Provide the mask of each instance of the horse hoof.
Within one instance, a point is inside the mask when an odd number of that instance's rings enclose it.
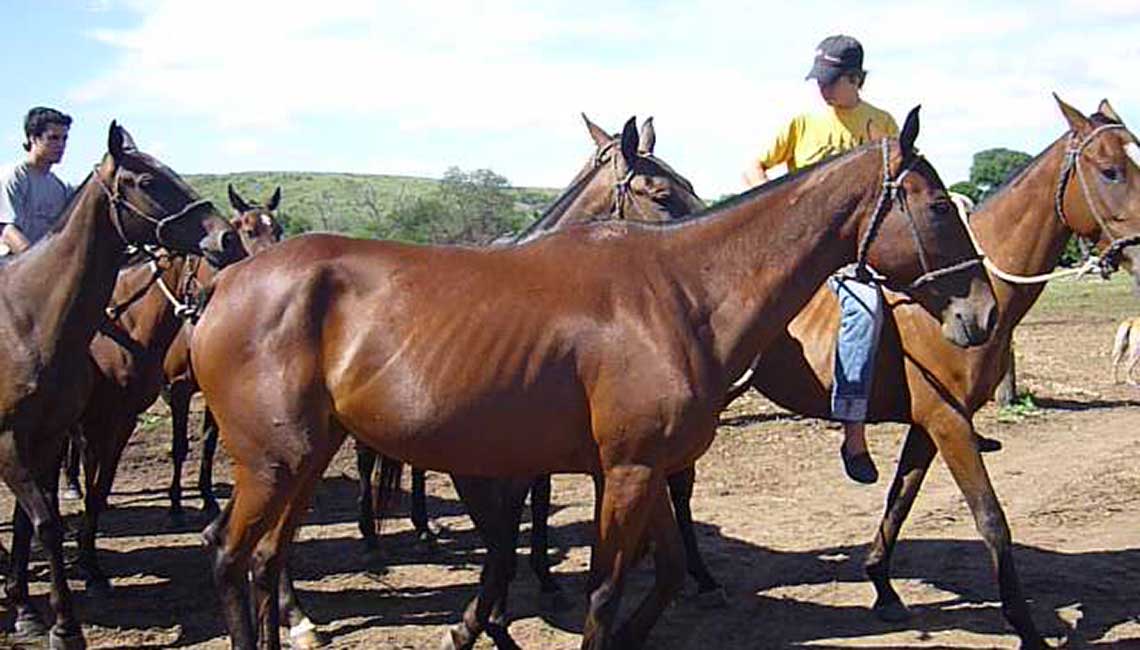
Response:
[[[554,612],[565,611],[571,607],[571,603],[565,596],[559,588],[553,590],[540,592],[538,598],[539,609],[546,612]]]
[[[113,592],[113,588],[109,579],[105,576],[99,575],[100,576],[88,577],[85,582],[86,592],[89,596],[97,598],[105,598],[110,596]]]
[[[84,637],[80,631],[75,631],[68,633],[58,633],[53,629],[50,634],[49,639],[49,648],[52,650],[85,650],[87,646]]]
[[[11,637],[14,641],[27,643],[28,642],[41,641],[48,633],[48,629],[43,622],[36,618],[25,618],[23,619],[17,619],[14,625],[14,631]]]
[[[289,638],[289,647],[295,650],[312,650],[323,647],[329,644],[330,640],[326,635],[315,629],[310,629],[296,634],[290,633]]]
[[[700,591],[696,594],[696,603],[699,609],[720,609],[728,606],[727,592],[723,586],[717,586],[717,587]]]
[[[429,531],[422,531],[417,534],[416,543],[421,553],[432,554],[438,551],[437,537]]]
[[[884,622],[893,623],[899,623],[907,621],[911,618],[911,613],[900,601],[893,601],[885,604],[877,604],[874,608],[874,612],[877,618]]]
[[[472,647],[474,639],[470,639],[465,643],[464,636],[470,637],[470,633],[460,624],[457,629],[448,630],[441,639],[438,650],[467,650]]]

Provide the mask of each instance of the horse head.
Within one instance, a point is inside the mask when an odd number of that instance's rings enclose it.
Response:
[[[231,223],[238,233],[247,252],[252,255],[280,241],[283,235],[283,229],[273,214],[279,205],[281,196],[281,188],[277,187],[269,199],[263,204],[254,203],[245,201],[230,184],[228,188],[229,200],[236,214]]]
[[[1107,100],[1102,100],[1096,112],[1088,117],[1053,94],[1070,128],[1070,133],[1056,193],[1055,210],[1059,219],[1077,235],[1092,241],[1104,260],[1106,272],[1113,269],[1119,261],[1131,272],[1135,285],[1140,286],[1140,224],[1140,144]]]
[[[140,151],[127,131],[113,121],[108,134],[108,152],[93,174],[93,180],[99,184],[110,202],[110,214],[114,226],[126,244],[159,244],[174,251],[203,255],[214,265],[220,267],[244,257],[238,235],[210,202],[201,199],[194,190],[173,171],[151,156]]]
[[[521,242],[570,225],[601,219],[630,219],[644,221],[670,221],[701,210],[705,207],[694,191],[691,183],[654,154],[656,138],[652,118],[646,119],[639,134],[635,118],[630,118],[619,135],[609,135],[583,114],[583,118],[596,147],[594,154],[572,182],[535,223],[517,238],[515,242]]]
[[[936,171],[914,146],[919,130],[917,107],[909,113],[897,141],[886,139],[868,146],[881,148],[880,175],[882,186],[870,219],[864,222],[858,256],[874,269],[891,279],[886,286],[906,292],[942,323],[942,335],[952,343],[964,347],[982,344],[987,341],[997,321],[996,302],[981,260],[949,194]]]

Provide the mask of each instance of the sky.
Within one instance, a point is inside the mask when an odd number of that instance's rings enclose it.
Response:
[[[902,120],[911,106],[922,104],[919,146],[949,184],[967,178],[973,152],[999,146],[1037,154],[1067,129],[1051,93],[1089,114],[1106,97],[1126,122],[1140,124],[1140,0],[1007,2],[875,0],[857,2],[655,1],[339,1],[305,2],[114,0],[5,0],[1,72],[9,81],[0,99],[0,161],[20,160],[23,114],[33,105],[56,106],[75,117],[66,158],[56,173],[76,183],[105,152],[108,124],[115,118],[130,131],[139,146],[182,174],[252,171],[316,171],[441,176],[448,167],[493,169],[515,185],[563,187],[594,151],[580,113],[614,133],[631,116],[655,118],[658,155],[687,177],[706,200],[744,190],[740,174],[794,114],[820,106],[816,83],[804,80],[820,38],[844,32],[861,40],[869,73],[862,97]]]

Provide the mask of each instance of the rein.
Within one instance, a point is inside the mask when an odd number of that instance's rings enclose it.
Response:
[[[190,286],[197,271],[197,265],[200,264],[201,258],[194,256],[186,258],[183,262],[186,276],[184,280],[186,286],[181,288],[182,301],[170,288],[162,277],[165,270],[158,265],[159,256],[143,248],[151,258],[147,265],[151,270],[151,274],[147,282],[127,299],[121,303],[109,306],[105,310],[105,314],[110,321],[116,321],[135,303],[144,297],[149,291],[151,287],[157,285],[164,296],[174,309],[175,317],[185,320],[196,320],[199,314],[197,305],[188,300],[184,302],[185,298],[190,292]]]
[[[907,220],[918,254],[923,274],[904,287],[894,287],[890,284],[884,283],[889,288],[906,292],[915,290],[944,277],[964,271],[982,263],[983,257],[978,255],[954,264],[931,270],[927,256],[918,231],[918,226],[906,200],[906,195],[902,183],[907,174],[911,172],[915,163],[922,158],[921,154],[915,154],[905,161],[897,176],[891,178],[889,160],[889,139],[883,138],[881,146],[883,169],[882,189],[873,212],[871,224],[860,242],[856,265],[856,276],[866,278],[872,277],[872,273],[866,262],[870,247],[876,237],[893,203],[898,202]]]

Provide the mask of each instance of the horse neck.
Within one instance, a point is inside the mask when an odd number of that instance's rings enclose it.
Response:
[[[70,204],[61,229],[51,232],[35,246],[16,257],[8,267],[10,304],[27,318],[30,328],[29,342],[39,348],[44,359],[63,353],[85,354],[96,329],[105,317],[105,310],[112,292],[125,245],[111,221],[109,199],[93,176],[81,188],[78,195]]]
[[[1056,267],[1072,232],[1060,222],[1055,210],[1055,198],[1065,146],[1065,138],[1061,137],[1001,192],[985,202],[970,219],[970,227],[985,255],[1002,270],[1013,274],[1029,276],[1048,273]],[[1043,283],[1025,285],[1009,283],[991,275],[1000,316],[999,327],[1010,329],[1021,319],[1038,298],[1044,288]]]
[[[739,375],[755,357],[807,303],[832,271],[855,260],[862,223],[868,217],[881,190],[881,167],[877,150],[830,163],[825,167],[785,181],[783,186],[762,190],[716,214],[679,225],[676,236],[670,238],[664,254],[682,284],[697,313],[703,317],[726,382]]]
[[[596,191],[592,191],[592,187],[602,172],[601,167],[589,162],[576,176],[536,221],[516,238],[514,243],[523,243],[547,233],[564,228],[575,223],[586,221],[596,215],[608,215],[609,211]],[[605,199],[611,201],[611,207],[614,194],[611,190]]]
[[[174,307],[155,281],[141,298],[128,308],[121,318],[122,323],[131,339],[147,350],[162,351],[169,347],[181,326],[181,321],[175,314]],[[141,277],[141,282],[148,282],[154,269],[149,265],[130,271],[131,277],[120,282],[122,290],[117,286],[115,292],[127,300],[138,290],[140,282],[135,277]],[[182,274],[185,273],[185,260],[176,261],[177,269],[163,272],[160,278],[172,290],[181,285]]]

